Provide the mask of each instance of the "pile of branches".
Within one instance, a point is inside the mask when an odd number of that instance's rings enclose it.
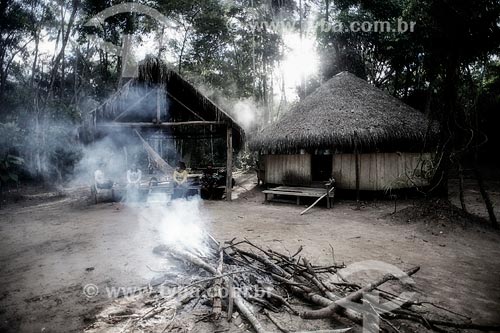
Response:
[[[446,332],[450,329],[498,330],[500,327],[474,324],[466,317],[429,302],[417,302],[380,289],[386,282],[400,283],[401,276],[386,274],[363,286],[345,280],[341,274],[344,264],[332,264],[328,266],[313,265],[307,258],[301,256],[302,246],[294,253],[283,254],[271,249],[264,249],[247,240],[237,242],[233,240],[222,244],[211,238],[211,248],[208,255],[196,254],[185,249],[166,245],[155,249],[156,253],[170,260],[175,260],[185,271],[198,276],[196,281],[180,282],[175,292],[157,297],[147,302],[148,308],[139,314],[128,314],[127,328],[144,328],[145,321],[163,316],[170,319],[163,322],[165,332],[172,330],[173,319],[187,303],[204,303],[209,310],[203,319],[213,322],[222,322],[231,325],[235,318],[243,318],[256,333],[273,332],[292,332],[289,323],[297,322],[293,319],[286,324],[278,318],[285,312],[299,320],[319,320],[328,319],[327,323],[336,327],[308,332],[336,333],[359,330],[362,325],[366,331],[380,332],[422,331],[426,329],[439,332]],[[397,305],[389,310],[383,307],[381,302],[370,297],[372,291],[377,291],[383,300]],[[420,270],[418,266],[405,271],[406,276],[411,276]],[[451,315],[461,318],[451,320]],[[359,304],[358,312],[353,304]],[[235,331],[227,328],[219,331]],[[125,326],[121,331],[126,332]],[[436,311],[429,311],[430,307]],[[443,311],[448,314],[443,316]],[[199,301],[203,297],[205,301]],[[167,316],[167,312],[173,315]]]

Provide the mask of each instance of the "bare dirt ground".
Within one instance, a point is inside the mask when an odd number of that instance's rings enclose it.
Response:
[[[230,240],[235,237],[248,239],[258,244],[292,252],[302,244],[305,254],[315,263],[328,264],[333,260],[330,245],[334,248],[335,260],[348,264],[364,260],[380,260],[405,269],[415,265],[421,265],[421,271],[414,276],[419,296],[482,322],[500,323],[500,233],[472,225],[456,228],[439,221],[430,221],[425,229],[420,223],[392,219],[394,204],[389,201],[367,202],[357,211],[353,202],[340,200],[331,211],[319,206],[303,216],[299,216],[302,206],[275,203],[263,204],[263,194],[256,190],[247,191],[239,187],[239,198],[231,203],[219,201],[205,201],[201,208],[209,230],[218,240]],[[113,204],[86,205],[73,196],[50,196],[11,204],[0,211],[0,332],[80,332],[93,321],[96,314],[112,301],[103,290],[107,287],[120,287],[143,286],[159,274],[153,271],[159,264],[152,251],[158,244],[155,229],[145,228],[138,221],[135,209],[118,209]],[[471,211],[485,215],[478,193],[472,183],[467,185],[467,201]],[[95,285],[102,291],[95,297],[87,298],[82,289],[89,284]],[[498,210],[500,206],[499,184],[493,184],[492,197]],[[246,176],[241,184],[248,190],[253,186],[254,177]],[[398,203],[398,209],[412,206],[413,200]]]

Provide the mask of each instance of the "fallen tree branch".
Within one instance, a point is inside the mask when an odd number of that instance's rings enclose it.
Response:
[[[386,274],[363,287],[345,280],[337,269],[346,265],[320,266],[312,265],[307,259],[299,256],[302,247],[293,256],[280,253],[271,249],[266,250],[247,240],[221,243],[211,237],[212,249],[208,255],[197,254],[183,248],[166,246],[160,248],[159,254],[174,258],[186,266],[186,279],[192,274],[206,275],[202,271],[209,272],[209,277],[200,279],[183,287],[183,278],[168,282],[180,286],[173,295],[160,296],[153,303],[153,308],[134,317],[129,317],[132,323],[148,319],[157,318],[159,314],[178,308],[193,299],[188,295],[196,295],[198,298],[192,307],[194,309],[201,300],[199,290],[212,291],[212,307],[205,318],[219,320],[222,314],[223,303],[227,305],[227,316],[229,322],[236,313],[257,333],[264,333],[264,323],[272,322],[281,332],[297,333],[281,323],[277,315],[271,315],[268,310],[278,313],[286,311],[303,319],[333,319],[349,327],[358,325],[369,331],[377,332],[381,329],[397,333],[399,326],[397,320],[406,320],[416,323],[414,328],[422,325],[437,332],[443,332],[451,328],[484,330],[500,328],[495,325],[479,325],[462,319],[458,322],[449,319],[451,311],[441,320],[433,320],[422,306],[425,302],[412,301],[383,290],[381,296],[397,305],[397,309],[389,310],[369,293],[389,281],[413,275],[418,271],[420,267],[415,267],[403,274]],[[306,308],[295,308],[287,291],[295,296],[304,299]],[[349,328],[313,331],[301,333],[329,333],[348,332]],[[228,293],[222,294],[222,288],[227,288]],[[267,316],[269,321],[262,321],[263,316]],[[243,249],[237,246],[242,243]]]
[[[284,333],[290,333],[290,331],[283,326],[280,322],[271,315],[268,311],[264,310],[263,312],[269,319],[278,329]]]
[[[251,325],[257,333],[268,333],[264,329],[261,324],[250,309],[247,307],[246,303],[242,297],[237,294],[235,294],[234,301],[235,305],[237,306],[240,313],[249,321]]]
[[[234,299],[234,303],[237,307],[239,311],[250,323],[257,333],[266,333],[259,321],[257,319],[245,303],[242,297],[237,293],[233,291]],[[198,257],[186,251],[181,250],[177,248],[169,248],[173,254],[184,258],[193,264],[194,264],[212,274],[217,276],[217,269],[213,267]],[[227,288],[230,284],[225,277],[224,282]]]
[[[360,301],[364,294],[372,291],[376,288],[385,283],[391,280],[395,280],[397,278],[391,273],[385,275],[377,281],[373,282],[341,299],[338,300],[324,308],[319,310],[305,311],[300,314],[301,317],[305,319],[318,319],[331,317],[333,313],[340,314],[347,308],[349,304]],[[416,266],[405,273],[409,276],[415,274],[421,267]]]
[[[306,209],[299,214],[302,215],[309,211],[311,209],[318,204],[321,200],[329,195],[331,191],[332,191],[336,188],[334,187],[333,186],[330,190],[318,199],[311,205]]]
[[[271,292],[271,291],[266,290],[262,290],[263,294],[269,297],[269,298],[277,300],[279,302],[291,311],[293,314],[297,315],[300,313],[292,307],[289,302],[288,302],[281,296]]]
[[[234,305],[234,289],[233,280],[232,278],[228,278],[227,280],[228,296],[228,311],[227,309],[228,315],[227,313],[228,318],[228,322],[230,322],[232,318]]]
[[[425,325],[426,323],[430,324],[434,328],[436,326],[440,326],[452,328],[463,329],[469,329],[483,331],[500,331],[500,325],[489,325],[470,323],[459,323],[448,321],[435,320],[421,317],[423,316],[412,315],[398,312],[399,313],[390,313],[382,314],[383,317],[394,319],[401,319],[421,323]]]
[[[213,308],[212,312],[214,319],[218,320],[220,318],[222,311],[222,292],[221,288],[222,282],[222,278],[221,278],[223,267],[223,259],[224,253],[221,245],[219,248],[219,260],[217,270],[217,278],[214,282],[214,291]]]

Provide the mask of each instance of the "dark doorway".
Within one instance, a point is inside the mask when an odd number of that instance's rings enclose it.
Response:
[[[312,181],[327,181],[331,178],[332,174],[332,155],[312,155],[311,166]]]

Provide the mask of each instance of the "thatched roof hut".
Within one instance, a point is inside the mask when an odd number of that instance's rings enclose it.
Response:
[[[382,190],[389,187],[406,187],[416,183],[416,179],[407,179],[408,175],[415,174],[430,158],[430,154],[422,154],[423,150],[436,134],[436,127],[425,115],[365,81],[348,72],[342,72],[325,83],[314,92],[296,105],[276,122],[264,128],[249,143],[251,149],[260,152],[262,167],[265,171],[265,182],[273,184],[298,185],[309,185],[335,177],[339,188],[349,189]]]
[[[244,131],[231,116],[204,95],[183,77],[156,58],[148,58],[139,65],[137,77],[131,79],[101,105],[90,112],[87,121],[87,127],[93,128],[92,138],[100,136],[110,136],[125,146],[132,142],[130,136],[140,145],[145,142],[150,146],[149,155],[155,153],[170,165],[175,165],[180,158],[192,168],[204,167],[208,162],[225,165],[228,175],[226,198],[231,199],[231,175],[233,152],[241,149],[244,138]],[[144,137],[144,142],[140,141],[135,134]]]
[[[186,116],[186,108],[193,110],[197,115],[190,114],[190,119],[194,120],[215,121],[225,123],[232,127],[237,142],[241,143],[244,138],[244,131],[232,116],[223,110],[210,99],[196,88],[190,82],[156,58],[147,58],[139,67],[139,74],[137,80],[138,83],[144,83],[155,86],[160,85],[166,89],[168,97],[172,100],[170,102],[175,104],[176,100],[180,103],[184,104],[184,111],[181,110],[182,115],[176,113],[172,108],[169,112],[171,119],[182,118]],[[178,100],[182,98],[182,102]]]
[[[212,135],[226,136],[225,126],[231,127],[233,131],[233,144],[235,149],[239,149],[244,139],[245,134],[243,129],[231,116],[198,90],[187,80],[160,60],[153,57],[149,57],[140,63],[137,77],[131,79],[101,105],[89,113],[95,117],[94,123],[120,124],[149,123],[151,127],[165,127],[169,124],[176,122],[181,124],[169,127],[169,134],[179,138],[192,136],[198,134],[198,130],[193,132],[193,125],[216,124],[211,126]]]
[[[321,86],[313,93],[297,104],[277,122],[263,129],[250,143],[250,147],[255,150],[277,153],[287,153],[303,149],[326,147],[335,149],[339,151],[353,151],[355,142],[363,152],[386,150],[394,151],[402,149],[418,150],[425,141],[428,132],[429,122],[423,114],[390,95],[348,72],[343,72],[338,74]]]

